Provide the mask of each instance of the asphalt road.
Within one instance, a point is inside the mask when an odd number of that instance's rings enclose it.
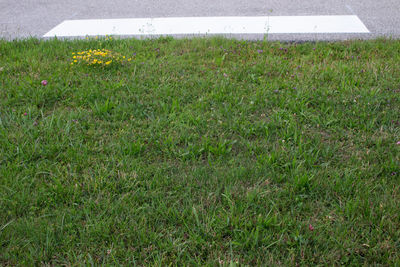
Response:
[[[267,39],[288,41],[295,40],[332,40],[355,39],[367,39],[381,37],[387,37],[400,38],[400,0],[318,0],[180,0],[148,0],[144,1],[132,0],[71,0],[67,1],[55,0],[0,0],[0,38],[10,39],[31,37],[30,36],[42,38],[45,34],[61,23],[66,20],[101,19],[135,18],[194,17],[245,16],[298,16],[343,15],[356,15],[368,29],[370,33],[283,33],[269,34]],[[238,38],[257,39],[265,38],[260,34],[231,35]]]

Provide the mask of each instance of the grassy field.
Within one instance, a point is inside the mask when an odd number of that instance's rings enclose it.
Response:
[[[386,40],[291,44],[238,41],[218,38],[185,40],[166,38],[154,40],[117,40],[106,38],[75,41],[50,40],[0,41],[0,265],[179,265],[237,266],[242,265],[400,265],[400,41]],[[107,49],[121,57],[119,62],[86,65],[75,56],[91,49]]]

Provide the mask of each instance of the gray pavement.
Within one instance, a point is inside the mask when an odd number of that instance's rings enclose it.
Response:
[[[311,15],[357,15],[369,30],[371,33],[353,34],[271,34],[267,36],[269,40],[297,41],[314,40],[370,39],[380,37],[387,37],[400,38],[400,0],[328,0],[324,1],[318,0],[185,0],[148,0],[144,1],[132,0],[71,0],[67,1],[55,0],[0,0],[0,38],[10,39],[31,37],[31,36],[40,38],[46,33],[65,20],[92,19],[137,18],[172,17],[199,17],[222,16],[288,16]],[[247,35],[234,35],[229,37],[252,39],[263,39],[263,35],[251,34]]]

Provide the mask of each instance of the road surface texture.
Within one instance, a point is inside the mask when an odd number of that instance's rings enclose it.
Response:
[[[210,34],[217,33],[220,29],[215,24],[220,24],[219,17],[228,17],[222,22],[228,24],[234,21],[236,26],[224,25],[221,33],[229,37],[251,39],[262,39],[288,41],[366,39],[381,37],[400,38],[400,0],[324,0],[220,0],[112,0],[71,0],[67,1],[55,0],[0,0],[0,38],[8,39],[23,38],[32,36],[37,38],[56,36],[61,37],[70,36],[82,38],[85,34],[89,20],[95,20],[90,27],[104,28],[104,22],[108,23],[110,28],[110,35],[134,36],[149,37],[151,33],[164,34],[184,32],[183,36],[194,36],[203,29],[193,29],[193,33],[185,32],[180,28],[186,26],[186,32],[196,20],[192,18],[200,18],[210,24]],[[146,30],[139,35],[130,32],[138,23],[137,18],[149,19],[154,18],[180,18],[180,20],[160,20],[157,29],[152,29],[153,33]],[[253,20],[258,17],[271,18],[275,23],[270,32],[260,33],[251,27],[258,27]],[[355,23],[346,27],[346,22],[340,18],[348,18]],[[307,26],[300,22],[310,17],[311,24]],[[130,20],[109,20],[111,19],[132,19]],[[229,33],[230,28],[236,34]],[[295,29],[298,24],[300,29]],[[247,17],[252,18],[248,22]]]

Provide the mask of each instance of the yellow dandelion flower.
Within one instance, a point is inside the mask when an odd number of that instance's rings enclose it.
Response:
[[[108,61],[104,64],[109,65],[112,61],[111,59],[110,61]]]
[[[74,60],[75,64],[77,61],[78,60]]]

